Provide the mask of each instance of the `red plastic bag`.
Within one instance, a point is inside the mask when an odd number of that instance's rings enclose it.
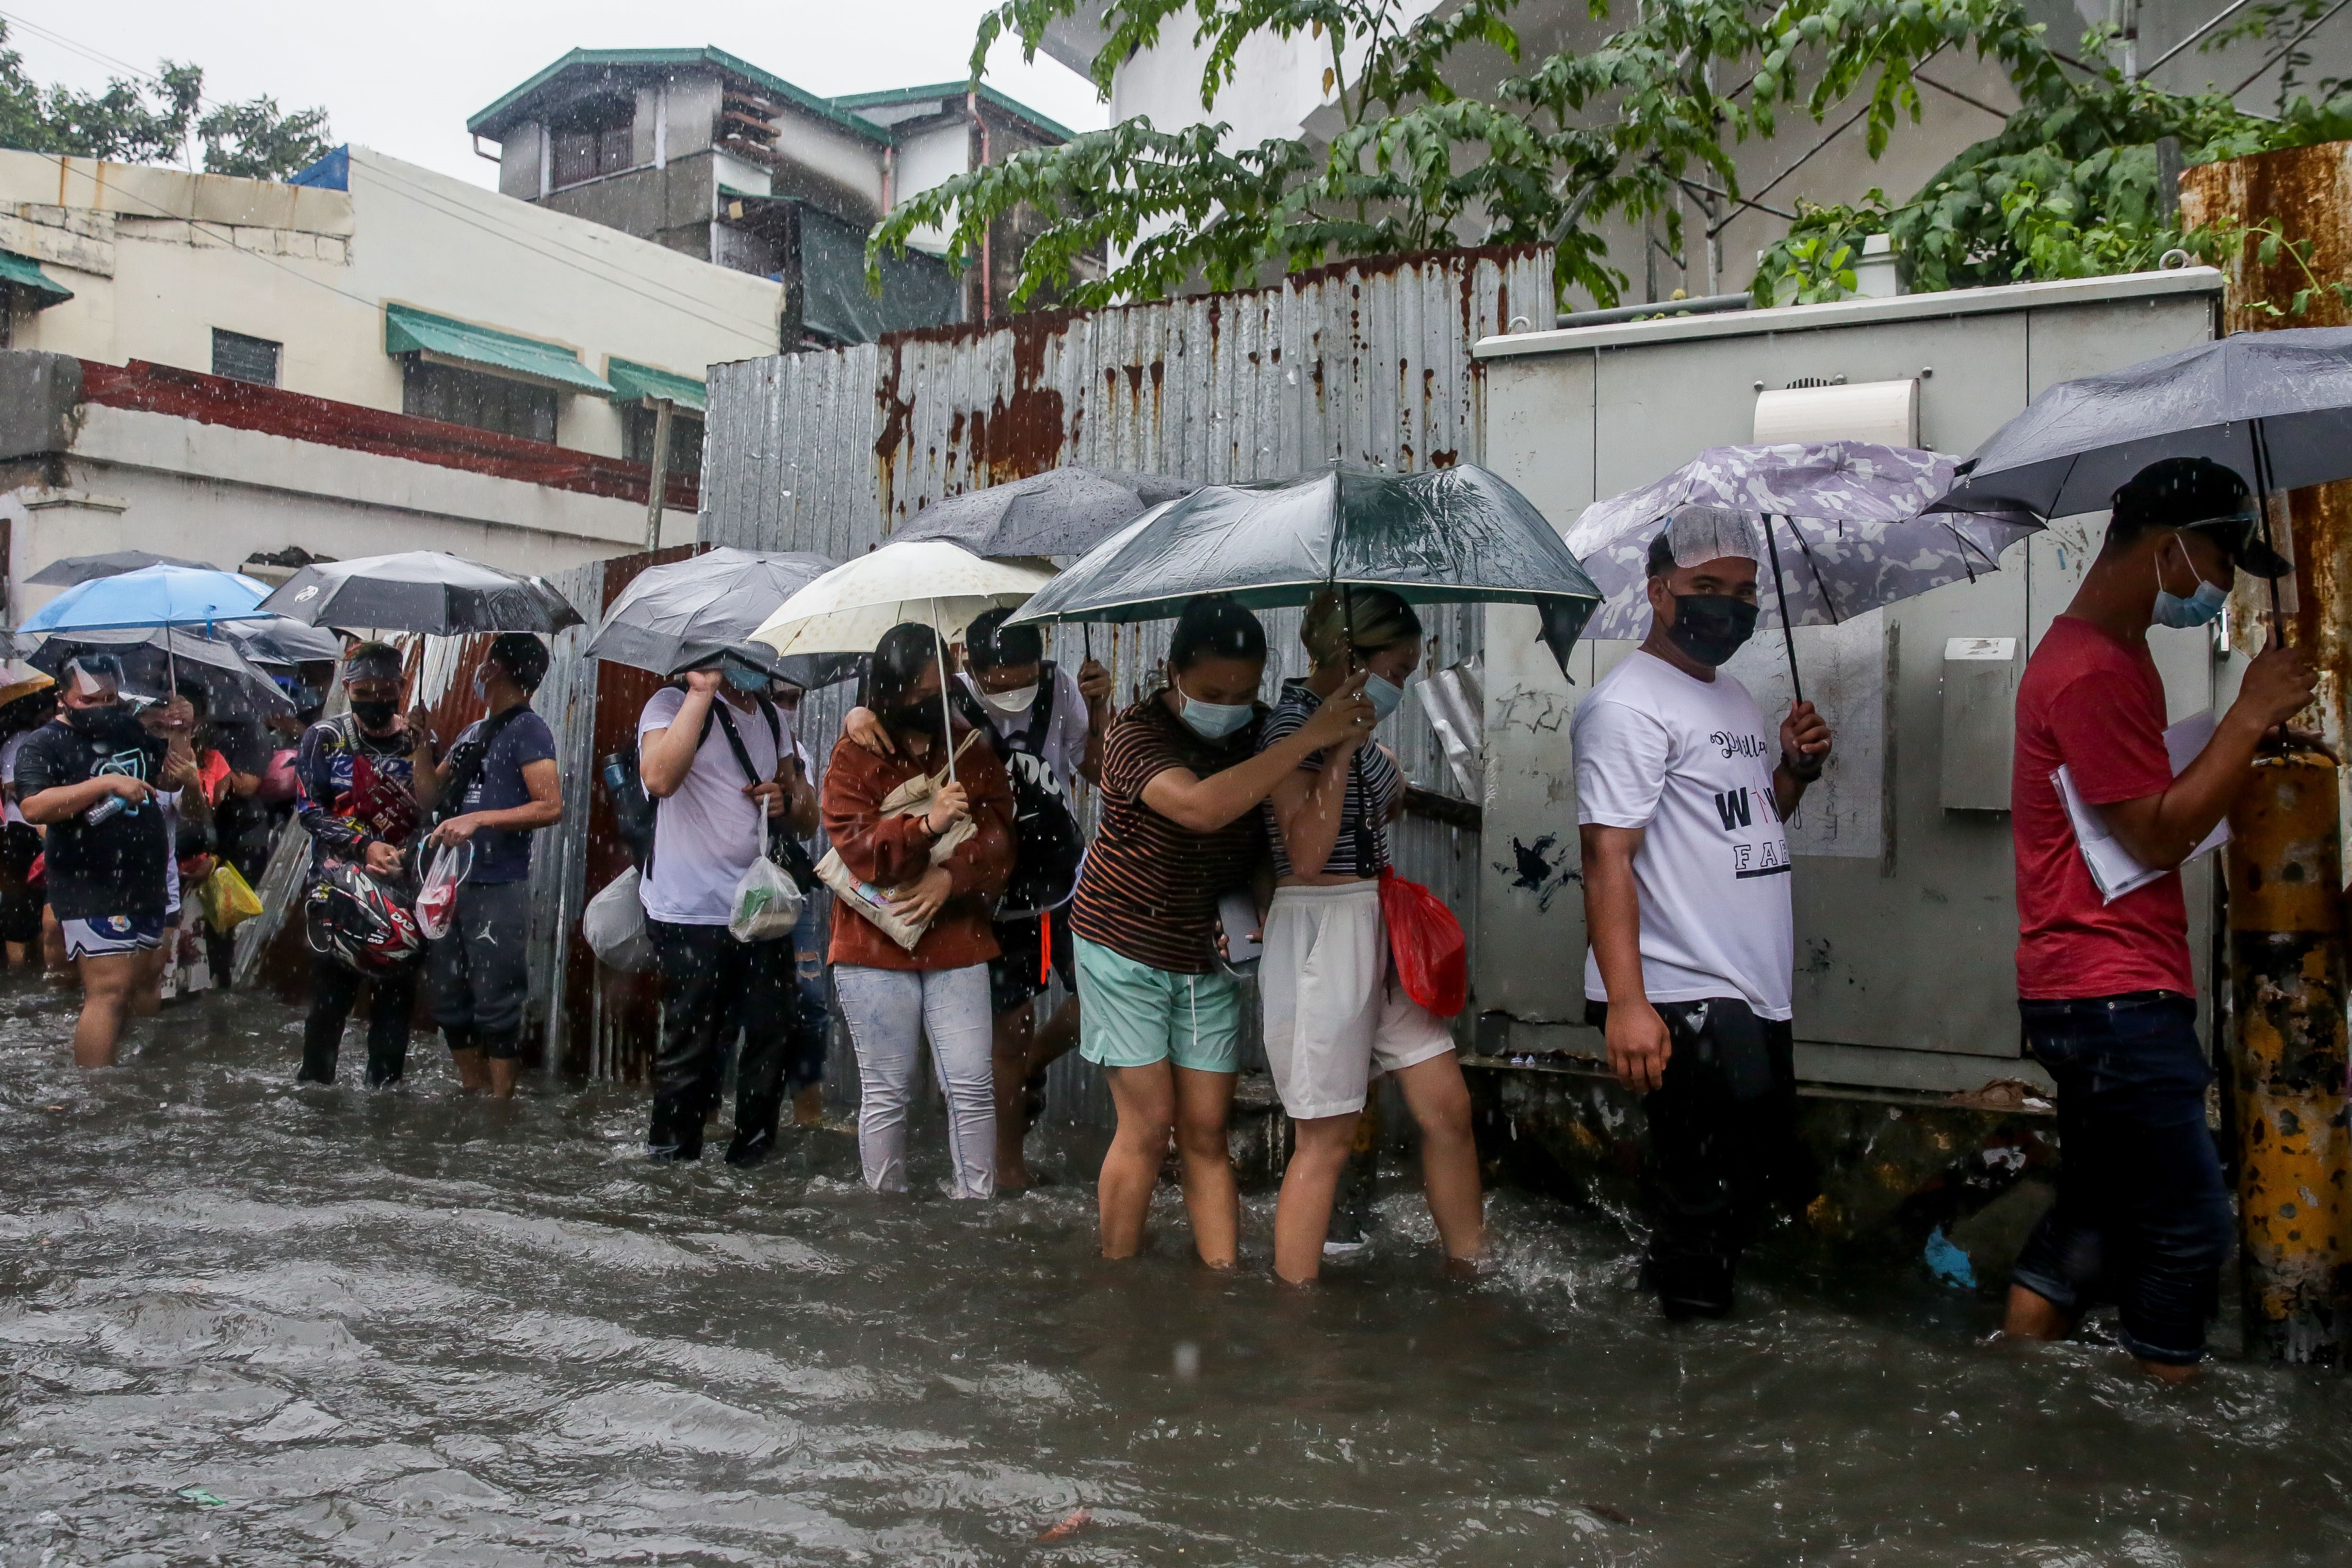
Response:
[[[1391,870],[1383,869],[1380,881],[1380,899],[1391,952],[1401,983],[1409,997],[1434,1015],[1452,1018],[1464,1009],[1467,995],[1466,942],[1463,929],[1450,909],[1423,885],[1397,877]]]

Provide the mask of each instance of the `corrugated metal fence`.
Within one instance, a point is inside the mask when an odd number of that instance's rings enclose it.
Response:
[[[718,366],[711,371],[699,536],[707,543],[849,557],[873,548],[930,501],[1067,464],[1158,472],[1202,484],[1280,477],[1336,459],[1396,472],[1439,467],[1480,457],[1483,380],[1471,350],[1477,339],[1554,318],[1550,257],[1538,247],[1496,247],[1347,263],[1301,274],[1266,289],[1079,313],[1040,314],[998,327],[930,329],[840,350],[784,355]],[[1400,871],[1437,889],[1470,924],[1477,836],[1414,818],[1397,835]],[[1167,622],[1095,632],[1092,646],[1112,665],[1124,703],[1147,689],[1164,653]],[[1417,705],[1407,705],[1396,737],[1401,760],[1416,783],[1456,792]],[[1433,606],[1427,642],[1432,669],[1480,651],[1477,612]],[[1302,672],[1295,611],[1266,617],[1279,653],[1268,682]],[[803,733],[830,737],[851,695],[845,686],[808,705]],[[1075,664],[1087,638],[1068,627],[1058,631],[1053,656]],[[562,906],[576,919],[579,889]],[[584,614],[593,595],[573,595]]]

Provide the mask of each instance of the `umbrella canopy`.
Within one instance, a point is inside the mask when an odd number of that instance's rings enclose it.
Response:
[[[267,618],[259,605],[268,591],[265,585],[241,575],[211,570],[159,565],[88,580],[68,589],[26,618],[18,630],[25,633],[180,626],[207,626],[227,622]]]
[[[251,719],[294,713],[295,706],[266,671],[246,659],[230,640],[177,628],[79,632],[51,634],[33,654],[29,663],[50,675],[59,674],[68,660],[87,653],[111,653],[121,660],[127,687],[135,695],[162,699],[178,684],[196,682],[205,689],[209,714],[217,718]]]
[[[1543,612],[1543,639],[1563,663],[1599,592],[1570,550],[1531,502],[1500,477],[1473,465],[1402,476],[1337,465],[1282,481],[1208,486],[1154,510],[1097,548],[1032,600],[1018,621],[1136,621],[1171,617],[1197,594],[1223,592],[1253,608],[1303,604],[1326,585],[1381,586],[1412,601],[1523,601]]]
[[[899,540],[944,539],[986,558],[1036,558],[1082,555],[1154,507],[1188,494],[1198,486],[1163,476],[1094,469],[1071,465],[958,496],[928,506],[893,537]]]
[[[2145,466],[2168,457],[2206,456],[2235,471],[2257,490],[2292,489],[2352,476],[2352,328],[2314,328],[2238,334],[2109,372],[2066,382],[2045,390],[1960,465],[1960,479],[1937,505],[1944,510],[1981,511],[2016,507],[2052,518],[2107,508],[2116,490]]]
[[[952,543],[931,540],[893,542],[826,572],[793,595],[751,632],[751,639],[783,655],[819,653],[870,653],[887,631],[905,622],[930,625],[948,642],[961,637],[971,620],[990,608],[1019,606],[1052,580],[1052,573],[1034,568],[984,559]]]
[[[835,562],[820,554],[757,552],[723,546],[684,560],[648,569],[632,580],[606,612],[602,628],[587,648],[588,656],[634,666],[667,676],[723,653],[812,689],[845,678],[857,669],[854,655],[812,654],[780,660],[766,647],[751,642],[753,633],[784,601],[834,568]]]
[[[443,552],[418,550],[304,566],[269,595],[262,609],[310,625],[328,624],[450,635],[513,631],[551,633],[583,622],[569,602],[541,579],[520,576]]]
[[[209,562],[184,559],[132,549],[84,556],[64,557],[53,561],[25,580],[29,586],[66,587],[101,578],[119,575],[157,564],[203,570],[216,570]]]
[[[1660,481],[1592,504],[1568,531],[1566,539],[1606,597],[1585,631],[1595,639],[1638,639],[1651,623],[1645,586],[1649,547],[1677,507],[1694,502],[1733,508],[1758,518],[1779,558],[1780,592],[1765,592],[1759,622],[1768,625],[1828,625],[1945,584],[1997,570],[1997,558],[2007,546],[2042,526],[2011,508],[1997,516],[1921,514],[1949,487],[1956,459],[1935,452],[1855,442],[1825,442],[1712,447]]]
[[[329,628],[310,626],[284,617],[274,617],[268,620],[238,623],[226,630],[226,636],[251,663],[291,668],[304,663],[337,661],[341,657],[343,639]]]

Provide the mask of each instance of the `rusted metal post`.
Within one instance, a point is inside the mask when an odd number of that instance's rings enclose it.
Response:
[[[2299,750],[2258,758],[2252,780],[2232,810],[2229,858],[2231,953],[2237,1030],[2232,1060],[2240,1157],[2239,1186],[2244,1325],[2248,1349],[2291,1362],[2341,1364],[2352,1301],[2352,1134],[2347,1124],[2346,995],[2336,763],[2320,752]]]
[[[650,459],[646,549],[649,552],[661,549],[660,534],[666,500],[667,464],[674,405],[670,398],[646,399],[656,413]]]
[[[2347,1201],[2352,1147],[2347,1126],[2347,988],[2341,849],[2347,807],[2337,764],[2320,752],[2264,755],[2231,818],[2235,837],[2226,858],[2234,1032],[2229,1055],[2240,1153],[2239,1199],[2247,1346],[2287,1361],[2342,1364],[2352,1327],[2352,1201]],[[2225,161],[2189,171],[2180,178],[2180,223],[2245,237],[2221,262],[2231,279],[2223,325],[2228,331],[2347,324],[2345,302],[2319,283],[2352,272],[2352,144],[2337,142]],[[2321,677],[2312,716],[2340,755],[2352,729],[2352,483],[2294,491],[2285,508],[2294,593],[2277,632],[2313,655]]]

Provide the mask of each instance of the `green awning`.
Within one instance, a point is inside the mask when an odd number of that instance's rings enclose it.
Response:
[[[385,352],[426,352],[489,371],[610,395],[614,389],[582,363],[575,350],[388,303],[385,307]]]
[[[671,401],[679,409],[698,413],[706,412],[707,390],[704,382],[615,357],[607,357],[606,376],[617,402],[633,403],[644,398]]]
[[[48,277],[35,259],[12,252],[0,249],[0,281],[25,288],[38,297],[35,308],[43,308],[61,303],[73,298],[73,293]]]

